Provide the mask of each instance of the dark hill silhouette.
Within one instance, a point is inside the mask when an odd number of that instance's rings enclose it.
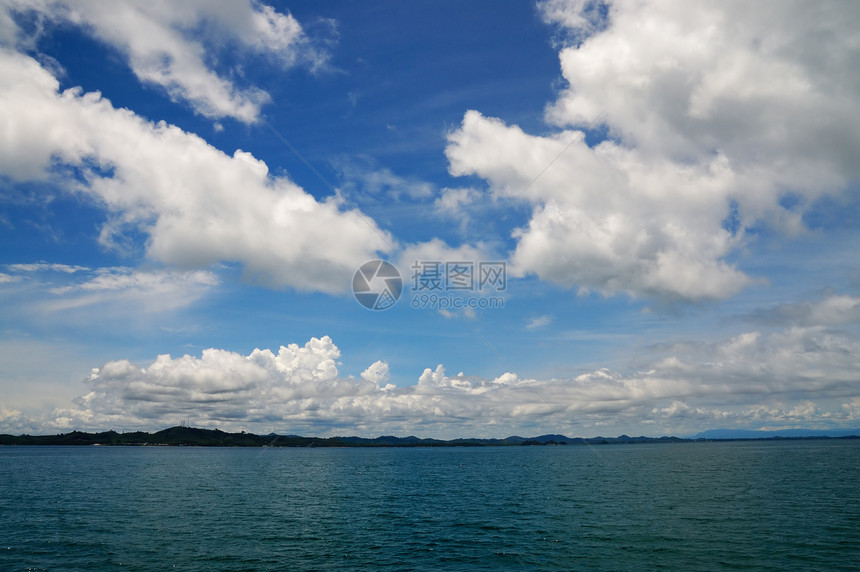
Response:
[[[687,442],[715,440],[727,440],[721,430],[702,433],[695,439],[684,439],[670,436],[658,437],[631,437],[624,435],[617,437],[570,438],[563,435],[551,434],[528,438],[512,436],[503,439],[489,438],[463,438],[443,440],[410,436],[406,437],[382,436],[374,438],[350,437],[306,437],[295,435],[258,435],[250,433],[230,433],[215,429],[175,426],[153,433],[139,431],[124,433],[113,431],[94,433],[75,431],[63,434],[37,436],[25,435],[0,435],[0,445],[98,445],[121,446],[157,446],[282,447],[449,447],[530,445],[535,446],[558,445],[590,445]],[[840,430],[838,435],[802,434],[784,436],[760,432],[736,432],[736,439],[751,439],[750,434],[755,434],[760,439],[790,439],[860,438],[860,430]]]

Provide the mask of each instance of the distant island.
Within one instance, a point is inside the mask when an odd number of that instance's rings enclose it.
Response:
[[[139,431],[120,433],[113,431],[94,433],[75,431],[63,434],[36,436],[24,434],[16,436],[5,434],[0,435],[0,445],[66,445],[79,446],[90,445],[113,446],[204,446],[227,447],[461,447],[508,446],[596,445],[752,440],[841,439],[860,439],[860,430],[807,431],[789,430],[785,436],[779,432],[720,430],[711,430],[690,438],[682,438],[671,436],[657,437],[630,437],[626,435],[615,437],[572,438],[561,435],[546,435],[530,438],[512,436],[502,439],[464,438],[445,440],[410,437],[382,436],[375,438],[347,437],[306,437],[295,435],[258,435],[244,432],[230,433],[215,429],[206,429],[181,426],[176,426],[153,433]]]

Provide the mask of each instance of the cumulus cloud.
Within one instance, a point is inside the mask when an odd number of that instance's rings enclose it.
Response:
[[[858,165],[848,159],[859,140],[848,125],[856,125],[860,114],[852,103],[860,86],[856,77],[856,24],[860,17],[860,7],[846,2],[820,2],[811,10],[804,2],[760,2],[751,11],[742,1],[708,5],[676,1],[611,4],[606,29],[588,38],[581,46],[564,49],[560,55],[562,71],[570,86],[548,111],[548,118],[558,125],[581,126],[601,120],[627,144],[656,155],[700,161],[716,154],[724,155],[734,170],[752,175],[756,167],[765,170],[768,181],[811,193],[859,174]],[[771,208],[767,201],[752,200],[749,207]],[[572,2],[568,9],[578,11],[581,7]],[[779,166],[788,170],[781,173],[774,172]]]
[[[811,15],[806,3],[764,1],[751,10],[743,3],[636,2],[612,4],[605,21],[591,3],[554,1],[542,5],[547,19],[582,32],[582,41],[561,51],[560,62],[568,86],[547,110],[546,121],[565,130],[550,136],[536,136],[475,111],[466,112],[461,127],[450,134],[446,151],[452,175],[477,175],[487,180],[494,196],[529,202],[533,210],[530,222],[513,233],[518,245],[510,257],[516,270],[567,286],[613,294],[693,300],[726,298],[744,288],[752,279],[726,260],[749,242],[748,229],[763,225],[788,233],[803,232],[802,211],[825,193],[839,193],[860,176],[855,157],[860,150],[860,112],[854,103],[860,96],[856,23],[860,20],[857,6],[836,2],[819,2]],[[585,129],[605,129],[611,137],[593,148],[585,143]],[[789,195],[795,199],[790,209],[782,200]]]
[[[372,382],[386,389],[392,389],[396,386],[390,384],[381,385],[388,380],[390,376],[389,367],[386,362],[378,361],[367,368],[361,375],[362,379]]]
[[[536,272],[541,278],[569,286],[611,294],[622,292],[637,295],[677,296],[690,299],[721,298],[738,292],[750,279],[723,261],[740,239],[722,227],[722,218],[726,200],[715,192],[707,192],[706,184],[719,187],[726,182],[706,179],[720,165],[706,165],[697,170],[664,162],[657,166],[652,162],[646,163],[632,153],[605,142],[595,150],[588,147],[579,133],[565,133],[551,138],[531,136],[472,110],[466,114],[461,129],[450,135],[447,152],[454,175],[478,174],[490,181],[492,193],[513,199],[523,198],[535,204],[529,225],[513,232],[518,244],[511,257],[514,273]],[[690,195],[686,202],[672,195]],[[553,168],[543,171],[554,160]]]
[[[5,0],[0,21],[0,37],[21,42],[24,33],[16,27],[10,12],[37,12],[41,19],[61,24],[73,24],[124,54],[132,70],[140,81],[159,86],[174,100],[187,102],[201,115],[214,118],[231,117],[250,124],[258,119],[261,105],[269,101],[268,93],[253,87],[239,88],[206,65],[213,53],[227,44],[234,48],[266,54],[287,66],[306,62],[312,69],[325,64],[326,53],[314,47],[292,15],[276,12],[272,7],[252,1],[226,1],[192,0],[179,3],[137,0],[113,3],[109,9],[96,0],[47,0],[31,1]]]
[[[0,131],[7,135],[0,140],[0,171],[16,180],[53,180],[92,197],[107,208],[109,219],[102,230],[101,242],[112,246],[126,229],[147,234],[146,253],[151,259],[175,267],[204,269],[223,260],[241,263],[248,278],[269,286],[336,292],[344,291],[357,261],[374,258],[377,252],[389,249],[393,239],[357,210],[346,210],[336,196],[320,202],[286,178],[269,176],[267,164],[238,149],[231,157],[192,134],[165,123],[150,123],[126,109],[117,109],[97,93],[82,93],[78,88],[60,92],[58,81],[33,58],[0,48]],[[68,169],[76,171],[77,177],[64,177]]]
[[[237,423],[256,424],[280,423],[289,418],[309,427],[318,419],[336,424],[339,409],[351,407],[366,395],[384,390],[379,386],[386,374],[387,364],[373,364],[361,380],[342,379],[338,375],[336,362],[341,353],[328,336],[319,339],[313,338],[301,348],[296,343],[281,347],[277,352],[257,349],[247,356],[225,350],[205,349],[200,357],[162,355],[143,369],[126,360],[111,361],[94,370],[87,381],[90,391],[76,401],[76,407],[58,412],[59,423],[122,423],[142,426],[161,422],[176,423],[183,419],[191,419],[204,425]]]
[[[304,345],[281,346],[278,351],[256,349],[248,355],[217,349],[206,349],[199,357],[162,355],[143,367],[124,360],[111,361],[94,370],[86,381],[87,390],[71,407],[59,408],[42,424],[54,428],[160,428],[186,419],[200,426],[314,434],[360,434],[407,433],[444,437],[471,435],[500,437],[515,433],[560,432],[575,435],[619,434],[623,432],[688,434],[709,426],[759,427],[786,426],[844,427],[856,422],[860,389],[856,380],[860,343],[855,337],[820,327],[796,327],[770,333],[745,332],[716,343],[674,343],[657,348],[658,356],[638,372],[624,373],[603,368],[568,379],[534,379],[507,372],[492,379],[448,373],[442,364],[424,369],[414,385],[397,387],[388,382],[389,364],[379,361],[369,366],[358,379],[343,376],[338,369],[339,349],[329,337],[313,338]]]

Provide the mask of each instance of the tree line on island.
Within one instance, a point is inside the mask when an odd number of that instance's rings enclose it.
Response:
[[[91,445],[114,446],[207,446],[230,447],[446,447],[501,446],[597,445],[647,443],[668,443],[725,440],[837,438],[858,438],[860,431],[849,434],[833,436],[826,435],[768,436],[764,434],[760,437],[721,438],[705,436],[690,439],[666,436],[662,437],[631,437],[624,435],[617,437],[572,438],[561,435],[546,435],[530,438],[511,436],[503,439],[481,438],[463,438],[444,440],[430,438],[383,436],[373,438],[351,437],[308,437],[276,434],[260,435],[245,432],[231,433],[215,429],[206,429],[183,426],[176,426],[153,433],[140,431],[119,433],[115,431],[92,433],[77,431],[54,435],[0,435],[0,445]]]

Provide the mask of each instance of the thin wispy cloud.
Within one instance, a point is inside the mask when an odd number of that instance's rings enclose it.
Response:
[[[543,315],[532,318],[525,326],[527,330],[531,330],[538,329],[544,327],[548,325],[553,321],[553,317],[549,315]]]

